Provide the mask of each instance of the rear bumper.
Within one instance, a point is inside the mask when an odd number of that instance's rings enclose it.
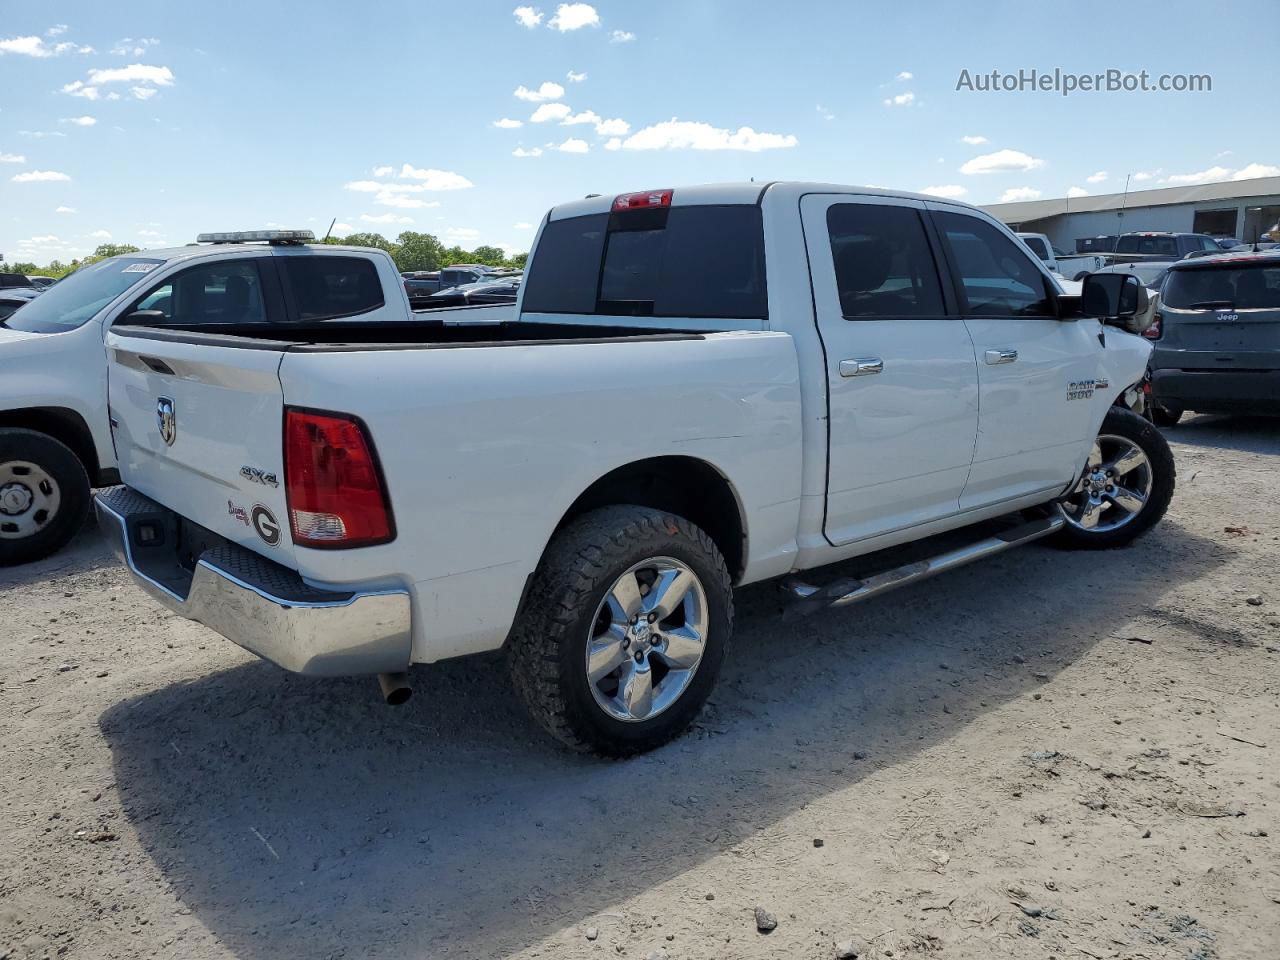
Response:
[[[1174,369],[1156,369],[1151,371],[1152,399],[1163,404],[1201,412],[1237,412],[1280,413],[1280,371],[1193,371]]]
[[[95,495],[98,524],[140,588],[173,612],[204,625],[251,652],[295,673],[330,676],[399,672],[409,666],[411,642],[410,598],[406,590],[335,592],[310,587],[293,571],[235,544],[223,540],[202,550],[192,570],[179,563],[181,533],[193,528],[175,513],[123,485]]]

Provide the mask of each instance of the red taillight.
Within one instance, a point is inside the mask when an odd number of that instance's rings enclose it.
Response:
[[[1142,331],[1142,336],[1154,340],[1160,339],[1162,335],[1162,316],[1158,312],[1154,317],[1152,324],[1146,330]]]
[[[318,548],[349,548],[390,542],[395,536],[394,521],[372,443],[362,422],[353,416],[286,408],[284,436],[286,491],[293,540],[297,545]]]
[[[616,196],[611,209],[615,212],[636,209],[641,209],[659,207],[667,207],[671,205],[673,191],[671,189],[661,190],[644,191]]]

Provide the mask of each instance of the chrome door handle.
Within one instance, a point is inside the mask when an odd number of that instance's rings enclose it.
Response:
[[[1014,349],[990,349],[985,352],[985,360],[986,364],[993,365],[1009,363],[1015,362],[1018,358],[1018,352]]]
[[[879,358],[855,358],[840,361],[839,368],[840,375],[844,378],[866,376],[880,374],[884,367],[883,360]]]

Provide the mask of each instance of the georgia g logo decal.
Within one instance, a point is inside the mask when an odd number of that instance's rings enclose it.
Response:
[[[250,515],[251,525],[261,539],[269,546],[273,547],[279,544],[281,537],[281,529],[272,512],[262,504],[254,504]]]

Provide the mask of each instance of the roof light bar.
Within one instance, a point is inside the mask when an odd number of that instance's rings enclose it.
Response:
[[[612,208],[614,212],[637,209],[660,207],[669,207],[672,201],[673,189],[651,190],[619,195],[613,201]]]
[[[313,242],[315,238],[311,230],[270,229],[266,230],[221,232],[200,233],[196,242],[218,244],[256,242],[283,243],[300,243]]]

